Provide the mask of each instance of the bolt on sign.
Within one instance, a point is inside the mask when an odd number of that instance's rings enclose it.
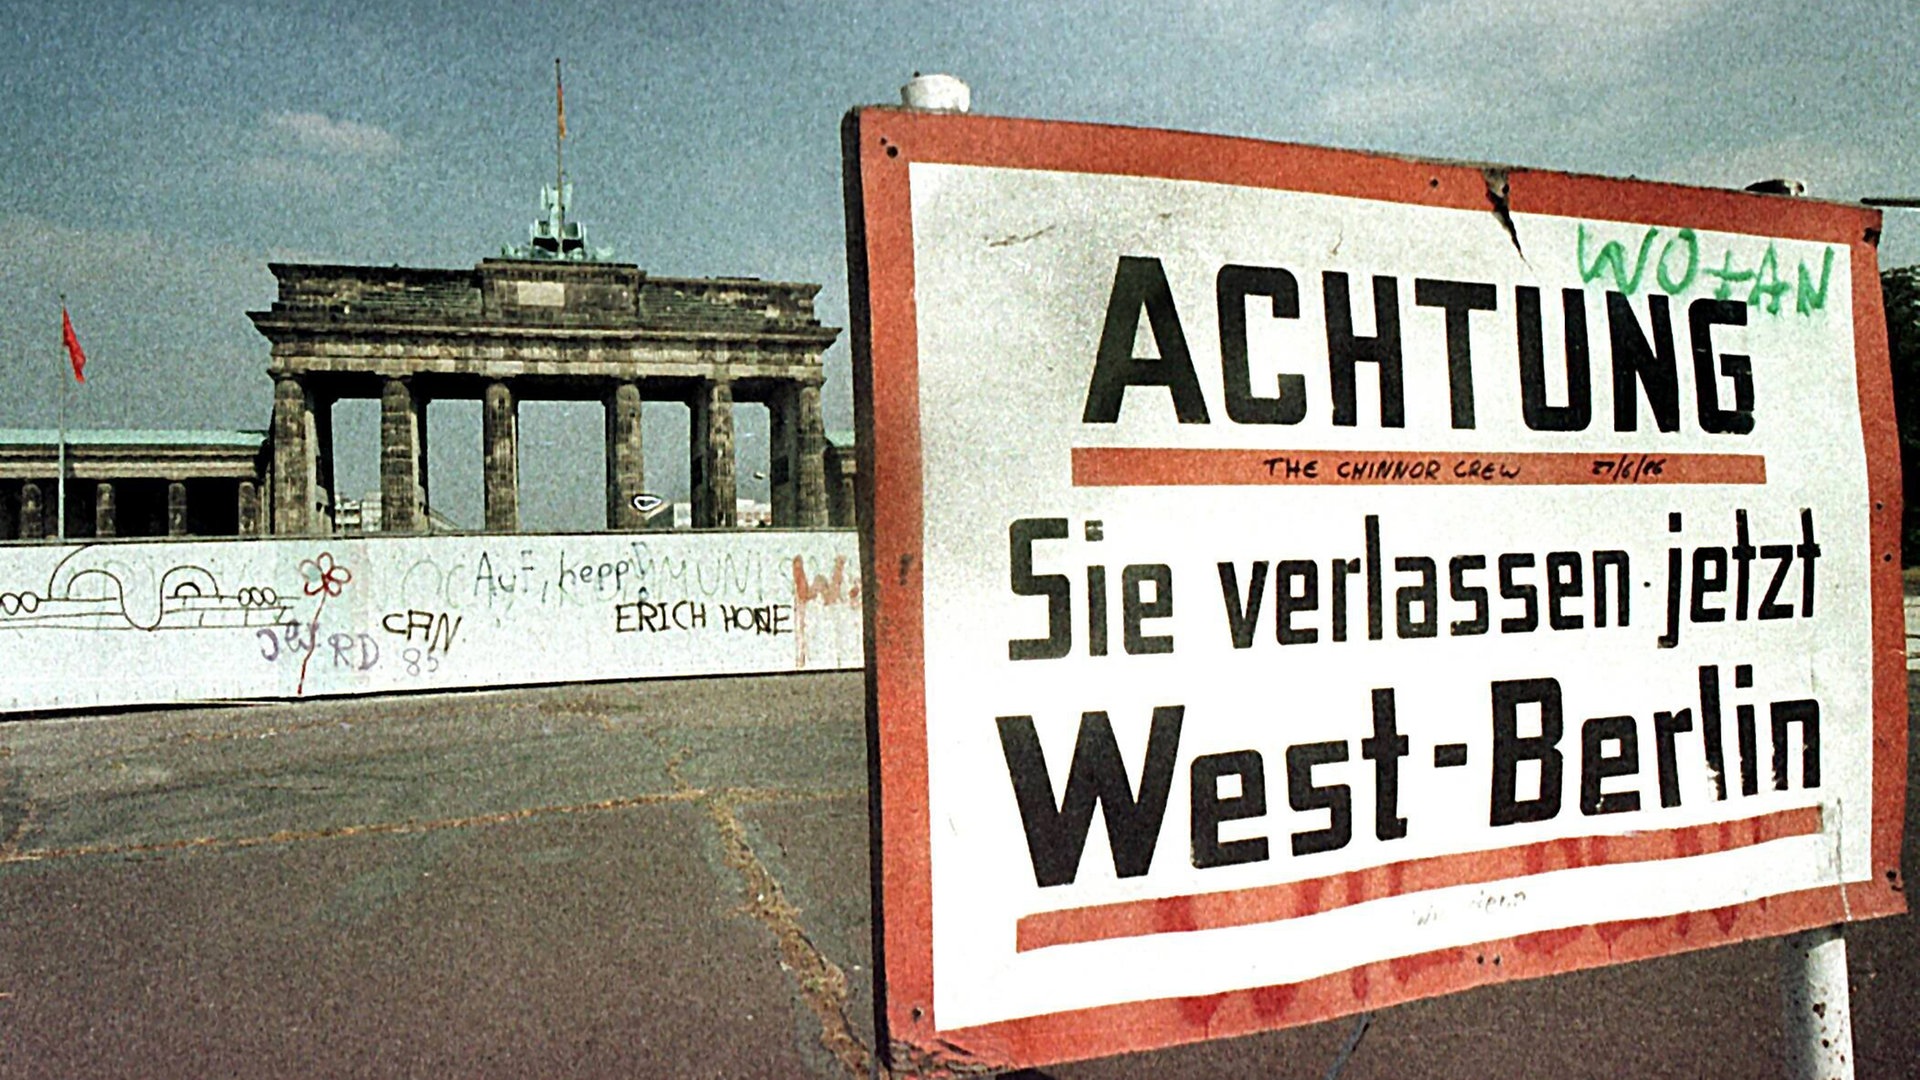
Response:
[[[1292,1025],[1446,992],[1898,912],[1906,705],[1898,566],[1899,473],[1874,245],[1880,216],[1857,206],[1175,133],[873,108],[850,113],[844,129],[861,474],[871,480],[866,593],[884,1026],[895,1065],[933,1070],[1024,1066]]]

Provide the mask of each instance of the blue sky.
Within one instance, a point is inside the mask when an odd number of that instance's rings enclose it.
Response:
[[[823,321],[846,325],[838,121],[850,105],[893,101],[914,71],[949,71],[972,83],[976,111],[1221,132],[1282,140],[1718,185],[1787,174],[1825,198],[1920,194],[1920,6],[1907,0],[1823,6],[1782,2],[1461,0],[1294,4],[1209,0],[1052,4],[802,3],[6,3],[0,47],[0,351],[0,426],[52,426],[61,291],[91,358],[89,385],[75,399],[76,426],[265,427],[270,406],[266,345],[243,315],[271,302],[270,260],[466,267],[522,239],[552,168],[552,60],[565,58],[574,217],[619,258],[661,275],[744,275],[820,282]],[[523,414],[523,506],[530,527],[595,527],[600,519],[599,418],[586,406],[532,405]],[[432,415],[435,503],[472,525],[479,501],[478,409],[448,402]],[[344,493],[376,486],[372,405],[340,413]],[[1889,211],[1882,265],[1920,263],[1920,212]],[[828,426],[851,426],[845,340],[829,351]],[[656,451],[649,481],[669,489],[681,480]]]

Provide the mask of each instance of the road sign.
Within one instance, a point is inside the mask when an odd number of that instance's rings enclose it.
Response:
[[[1898,861],[1905,758],[1905,689],[1898,566],[1899,478],[1871,210],[1792,199],[1152,131],[866,108],[845,124],[858,423],[872,463],[867,605],[885,1027],[896,1063],[1013,1067],[1291,1025],[1444,992],[1902,911]]]

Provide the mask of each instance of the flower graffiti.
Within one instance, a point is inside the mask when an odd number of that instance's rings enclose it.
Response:
[[[319,598],[312,621],[307,654],[302,661],[296,695],[303,695],[308,666],[318,645],[318,630],[321,614],[328,598],[339,596],[344,588],[352,579],[351,571],[345,566],[338,564],[330,552],[323,551],[313,558],[301,560],[300,569],[305,595]]]
[[[315,596],[323,592],[328,596],[338,596],[346,584],[352,580],[352,574],[347,567],[337,564],[330,552],[323,551],[316,558],[303,560],[300,565],[306,595]]]

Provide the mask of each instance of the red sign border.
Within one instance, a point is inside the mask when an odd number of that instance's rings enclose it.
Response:
[[[1019,1068],[1286,1027],[1481,985],[1663,955],[1905,911],[1899,867],[1906,780],[1907,698],[1902,587],[1899,574],[1901,487],[1891,382],[1876,253],[1881,214],[1858,206],[1639,181],[1416,159],[1193,133],[871,107],[849,111],[842,129],[859,478],[865,617],[875,988],[878,1040],[894,1068],[933,1071]],[[1492,189],[1504,180],[1508,211],[1763,235],[1844,245],[1851,253],[1857,379],[1871,509],[1874,737],[1871,881],[1799,891],[1711,911],[1566,928],[1372,963],[1300,983],[1066,1011],[958,1029],[941,1029],[933,1012],[930,836],[924,680],[922,458],[909,164],[913,161],[1187,180],[1328,194],[1421,206],[1490,211]]]

